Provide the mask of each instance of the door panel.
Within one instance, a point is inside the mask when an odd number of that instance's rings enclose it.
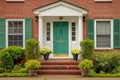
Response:
[[[68,32],[68,22],[54,22],[53,25],[54,26],[53,33],[53,42],[54,40],[53,47],[53,53],[56,54],[68,54],[69,52],[69,40],[67,39],[69,39],[68,35],[69,37]]]

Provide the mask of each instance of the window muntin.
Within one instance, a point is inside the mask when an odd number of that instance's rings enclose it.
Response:
[[[96,21],[96,48],[111,48],[111,21]]]
[[[71,31],[72,29],[72,34],[71,32],[72,36],[72,41],[76,41],[76,23],[74,22],[73,21],[71,25],[72,27]]]
[[[12,45],[16,46],[23,47],[23,21],[16,21],[12,20],[14,21],[8,21],[8,46],[12,46]]]
[[[51,35],[50,37],[51,33],[51,29],[50,22],[47,22],[46,25],[46,40],[49,41],[51,40]]]

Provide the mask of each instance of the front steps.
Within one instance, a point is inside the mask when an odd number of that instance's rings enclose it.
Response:
[[[75,61],[71,59],[66,60],[68,59],[64,60],[65,59],[57,59],[59,60],[53,59],[51,59],[46,61],[42,60],[40,61],[41,63],[41,68],[38,70],[37,71],[38,74],[41,75],[80,75],[81,71],[81,70],[78,69],[78,62],[80,61]]]

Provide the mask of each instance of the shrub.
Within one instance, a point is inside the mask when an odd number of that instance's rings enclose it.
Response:
[[[12,70],[14,66],[14,62],[11,56],[8,52],[3,52],[1,53],[0,54],[0,61],[2,61],[2,64],[1,65],[4,70],[8,72]]]
[[[93,66],[93,62],[91,60],[85,59],[81,61],[80,61],[78,65],[78,68],[85,70],[90,70]]]
[[[92,56],[94,49],[94,44],[93,40],[86,39],[88,40],[84,40],[80,42],[80,47],[81,45],[83,59],[91,59],[92,57]]]
[[[27,75],[27,73],[2,73],[1,72],[0,77],[26,77]]]
[[[12,56],[13,60],[17,60],[18,58],[24,55],[24,51],[19,47],[15,46],[9,46],[9,47],[2,50],[1,53],[7,52]]]
[[[111,74],[109,73],[101,73],[99,74],[94,71],[95,70],[90,70],[89,75],[91,77],[120,77],[120,73]]]
[[[37,60],[29,60],[25,63],[25,67],[28,71],[28,69],[39,69],[41,67],[41,63]]]
[[[13,70],[10,72],[15,73],[27,73],[27,69],[25,68],[20,64],[19,65],[15,65]]]
[[[38,59],[40,56],[39,43],[39,42],[33,39],[30,39],[26,41],[26,45],[25,50],[26,58],[27,60],[34,59]]]
[[[120,56],[119,58],[120,54],[120,53],[116,51],[108,51],[106,52],[99,52],[95,54],[98,54],[94,57],[95,61],[94,68],[97,73],[100,73],[98,72],[103,71],[107,73],[113,73],[117,71],[114,71],[116,67],[118,67],[120,64]]]

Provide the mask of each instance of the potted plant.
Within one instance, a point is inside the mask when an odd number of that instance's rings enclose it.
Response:
[[[40,61],[36,60],[29,60],[25,63],[25,67],[28,71],[28,75],[30,76],[34,76],[37,75],[36,70],[37,68],[38,70],[41,66],[41,65]]]
[[[78,65],[78,68],[81,69],[82,69],[81,74],[83,76],[88,76],[89,71],[93,66],[93,61],[91,60],[85,59],[81,61],[80,61]]]
[[[73,59],[77,61],[78,59],[78,55],[82,52],[77,48],[75,48],[71,50],[72,56],[73,54]]]
[[[51,49],[46,46],[44,46],[41,50],[41,54],[43,55],[44,59],[44,60],[48,60],[49,59],[49,55],[52,53]]]

